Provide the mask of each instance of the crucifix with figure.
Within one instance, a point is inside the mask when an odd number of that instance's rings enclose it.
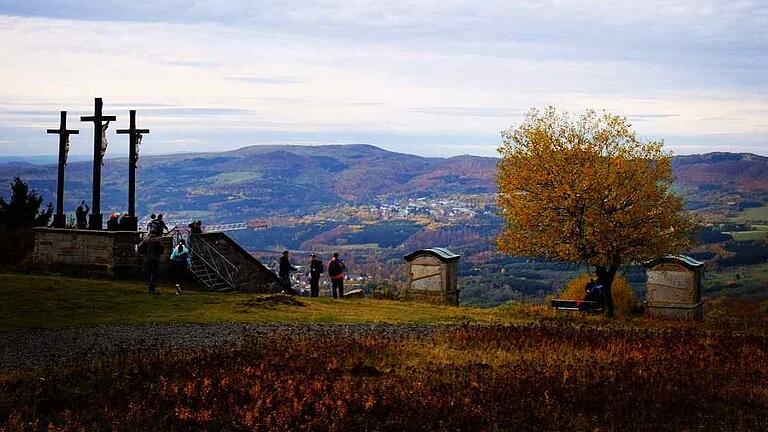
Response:
[[[116,116],[106,116],[102,114],[103,103],[101,98],[95,98],[94,116],[81,116],[81,122],[94,122],[94,145],[93,168],[93,183],[92,206],[92,212],[89,217],[89,229],[96,230],[102,230],[103,216],[101,213],[100,201],[101,183],[101,174],[104,156],[106,149],[106,128],[109,122],[116,120]],[[103,124],[104,120],[108,123]]]
[[[136,184],[136,171],[139,155],[139,147],[144,134],[150,133],[149,129],[136,129],[136,110],[129,110],[130,118],[129,129],[116,130],[116,134],[129,134],[129,181],[128,208],[129,218],[126,225],[128,230],[137,230],[138,226],[135,212]]]
[[[63,195],[64,197],[64,172],[68,157],[69,149],[69,135],[74,134],[79,134],[79,130],[68,130],[66,126],[67,116],[67,111],[60,111],[60,125],[59,129],[47,129],[47,133],[59,135],[58,165],[57,188],[57,195],[56,213],[54,214],[52,226],[55,228],[64,228],[66,225],[66,216],[64,212]]]

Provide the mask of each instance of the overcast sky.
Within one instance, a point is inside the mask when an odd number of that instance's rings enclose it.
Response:
[[[464,154],[495,155],[501,130],[518,124],[527,109],[552,105],[576,113],[589,107],[627,116],[642,137],[663,139],[676,154],[727,150],[768,154],[768,4],[764,1],[492,1],[252,1],[0,0],[0,155],[55,154],[57,140],[44,129],[57,126],[59,109],[70,111],[69,126],[82,131],[72,139],[72,153],[89,153],[92,125],[79,122],[79,116],[92,109],[93,97],[104,97],[106,114],[118,115],[117,127],[126,127],[129,107],[138,109],[139,126],[152,129],[144,141],[143,154],[198,150],[215,151],[255,144],[369,143],[397,151],[434,156]],[[127,153],[127,137],[111,135],[109,154]]]

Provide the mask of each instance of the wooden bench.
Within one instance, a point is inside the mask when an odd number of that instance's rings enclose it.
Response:
[[[603,311],[603,309],[600,303],[595,301],[573,300],[551,299],[551,305],[554,309],[564,311],[576,311],[594,313],[599,313]]]

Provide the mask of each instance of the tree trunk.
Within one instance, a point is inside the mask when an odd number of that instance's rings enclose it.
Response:
[[[612,284],[616,273],[618,269],[618,266],[605,267],[603,266],[596,266],[596,274],[599,283],[603,285],[603,298],[604,316],[609,317],[614,317],[614,308],[612,294]]]

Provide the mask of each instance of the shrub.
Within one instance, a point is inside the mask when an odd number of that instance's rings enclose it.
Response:
[[[632,313],[634,301],[634,291],[623,275],[618,274],[615,278],[612,285],[612,295],[614,307],[614,312],[616,316],[628,316]],[[587,273],[583,273],[568,282],[559,297],[568,300],[582,300],[584,297],[584,289],[586,285],[590,280],[591,276]]]

